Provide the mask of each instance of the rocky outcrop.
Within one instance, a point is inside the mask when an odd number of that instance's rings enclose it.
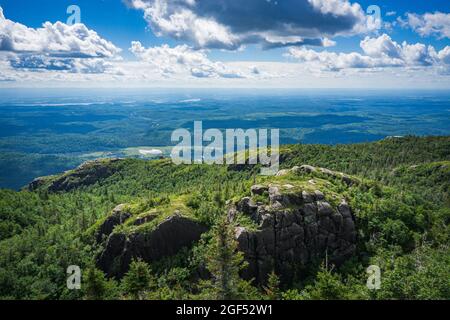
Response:
[[[348,175],[341,172],[334,171],[324,168],[316,167],[309,165],[304,165],[300,166],[296,166],[291,169],[280,170],[276,176],[282,176],[286,175],[290,173],[299,174],[307,173],[308,174],[313,174],[327,178],[331,178],[340,180],[344,182],[348,186],[356,185],[360,184],[360,181],[354,177]]]
[[[88,186],[93,184],[114,174],[119,169],[116,163],[122,161],[122,159],[115,158],[113,159],[103,159],[88,161],[84,163],[75,169],[67,172],[54,178],[45,177],[36,179],[28,185],[28,190],[34,191],[43,186],[48,184],[48,191],[53,193],[58,192],[66,192],[84,186]]]
[[[114,208],[112,212],[101,225],[97,231],[96,238],[97,242],[100,243],[111,234],[116,226],[122,224],[131,217],[131,215],[124,204],[121,204]]]
[[[235,231],[239,246],[250,266],[241,273],[245,279],[255,279],[256,284],[264,284],[270,272],[275,271],[283,282],[289,282],[297,277],[302,278],[301,272],[310,266],[325,260],[330,264],[339,265],[355,253],[357,236],[354,216],[351,209],[342,196],[333,192],[326,186],[336,184],[342,187],[339,181],[347,183],[343,174],[316,167],[302,166],[279,172],[278,176],[251,187],[251,195],[229,205],[228,215],[230,220],[242,221],[245,225],[238,226]],[[97,261],[98,265],[108,276],[120,278],[127,272],[132,259],[138,259],[151,263],[176,254],[184,247],[188,247],[200,239],[202,233],[207,232],[207,227],[186,217],[174,209],[170,217],[162,222],[157,209],[132,217],[124,205],[115,208],[112,213],[103,223],[98,230],[97,241],[104,243],[104,249]],[[238,215],[247,215],[253,223],[249,223],[248,219],[238,220]],[[115,228],[125,222],[126,226],[120,229]],[[358,182],[349,177],[351,185]]]
[[[159,260],[164,257],[172,256],[179,252],[183,247],[188,247],[200,239],[201,234],[208,230],[206,227],[194,221],[179,215],[173,215],[162,222],[154,229],[150,231],[142,231],[129,234],[119,233],[112,233],[107,240],[105,248],[99,257],[97,263],[99,268],[105,272],[108,276],[113,277],[120,278],[127,272],[132,259],[141,259],[146,262],[150,263]]]
[[[46,177],[39,177],[35,179],[30,183],[29,183],[27,187],[28,191],[34,191],[40,188],[46,184],[48,182],[48,178]]]
[[[256,203],[249,197],[243,198],[229,213],[230,219],[239,214],[248,215],[259,226],[255,232],[244,227],[238,227],[235,234],[239,244],[239,250],[243,252],[249,266],[242,274],[244,278],[250,279],[254,278],[256,282],[262,284],[267,280],[267,275],[274,270],[284,282],[288,282],[297,276],[302,276],[296,273],[309,264],[315,262],[320,262],[326,258],[330,264],[339,265],[352,255],[356,248],[356,236],[355,219],[348,204],[343,200],[339,205],[335,207],[325,200],[324,194],[320,191],[311,192],[299,191],[292,185],[270,185],[267,190],[267,203]],[[265,189],[258,185],[252,189],[254,195],[264,194],[259,191]]]

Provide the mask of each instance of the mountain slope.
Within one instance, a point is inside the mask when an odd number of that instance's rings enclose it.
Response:
[[[343,298],[423,298],[450,298],[449,233],[450,208],[448,195],[449,189],[450,137],[408,137],[400,139],[396,138],[366,144],[329,146],[315,145],[294,145],[281,147],[281,166],[286,169],[306,164],[329,169],[304,172],[297,176],[259,178],[257,168],[244,167],[239,170],[225,166],[187,165],[175,166],[168,160],[145,161],[129,159],[112,161],[102,160],[58,176],[37,180],[30,189],[17,192],[0,190],[0,298],[62,299],[78,299],[86,295],[86,291],[71,291],[66,288],[66,268],[70,265],[78,265],[84,270],[92,270],[106,243],[97,241],[98,231],[118,204],[126,204],[133,218],[124,226],[113,227],[114,233],[131,234],[137,229],[152,232],[168,219],[179,213],[205,226],[203,234],[190,246],[155,260],[149,260],[153,275],[158,277],[147,292],[147,298],[209,298],[209,289],[201,287],[202,279],[209,279],[208,265],[203,262],[215,259],[208,248],[215,237],[214,228],[221,218],[229,214],[230,205],[237,204],[245,197],[253,197],[253,201],[262,208],[266,205],[266,198],[251,192],[252,186],[273,184],[299,186],[298,194],[318,191],[325,196],[333,208],[344,198],[356,218],[357,241],[355,251],[344,263],[331,269],[325,255],[320,255],[317,262],[295,267],[299,275],[282,284],[283,297],[290,299]],[[383,273],[382,289],[372,293],[365,286],[367,278],[365,270],[371,264],[379,265]],[[259,221],[241,212],[234,222],[234,227],[243,227],[252,232],[259,229]],[[118,282],[110,279],[107,283],[108,297],[126,298],[129,293]],[[263,298],[267,293],[256,282],[241,288],[248,298]],[[274,268],[283,279],[282,269]],[[300,202],[294,209],[302,211]],[[158,219],[148,218],[156,214]],[[345,174],[336,174],[332,170]]]

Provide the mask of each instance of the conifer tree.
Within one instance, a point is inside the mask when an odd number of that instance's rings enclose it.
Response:
[[[214,237],[209,249],[210,255],[206,266],[212,275],[212,284],[215,297],[220,300],[227,300],[236,299],[240,297],[239,288],[243,280],[239,278],[239,271],[243,269],[246,265],[244,262],[243,254],[237,250],[238,246],[235,236],[233,223],[232,225],[225,216],[220,218],[220,220],[214,228]]]
[[[281,297],[280,284],[280,280],[276,273],[273,270],[268,277],[267,286],[264,288],[268,299],[271,300],[279,300]]]
[[[150,268],[148,264],[140,260],[133,260],[131,264],[128,272],[125,276],[122,281],[122,285],[125,292],[131,295],[132,299],[137,300],[142,299],[142,295],[145,291],[149,289],[152,279]]]
[[[83,287],[84,295],[85,299],[90,300],[106,300],[114,298],[115,290],[115,283],[111,280],[107,280],[103,272],[92,266],[88,269],[85,278],[83,282]]]

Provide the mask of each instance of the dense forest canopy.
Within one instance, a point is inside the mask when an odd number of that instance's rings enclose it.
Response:
[[[35,189],[18,191],[0,190],[0,299],[220,299],[450,299],[450,256],[449,243],[450,197],[450,137],[406,137],[385,139],[374,143],[329,146],[323,145],[288,145],[281,148],[281,168],[286,169],[305,164],[343,172],[360,182],[349,187],[338,180],[322,186],[324,193],[338,193],[347,199],[355,214],[358,232],[357,250],[353,257],[340,266],[329,265],[326,261],[320,261],[301,271],[302,276],[289,283],[280,282],[280,275],[273,272],[264,285],[241,279],[240,274],[246,266],[243,256],[238,252],[233,230],[236,225],[253,226],[243,217],[232,222],[226,219],[226,204],[248,195],[252,185],[268,181],[258,175],[258,168],[197,165],[173,165],[169,159],[147,161],[134,159],[118,161],[103,160],[102,164],[110,174],[88,183],[69,172],[64,183],[73,187],[57,191],[50,189],[48,183],[59,177],[46,178]],[[126,275],[121,278],[108,277],[95,264],[104,244],[95,240],[98,228],[118,204],[128,204],[131,213],[137,215],[156,207],[176,208],[208,228],[199,241],[172,256],[150,263],[137,259],[132,262]],[[71,265],[80,265],[82,272],[82,290],[68,290],[66,268]],[[382,284],[380,290],[368,290],[366,268],[371,265],[381,266]],[[156,219],[151,226],[145,225],[150,229],[162,220]],[[127,232],[127,226],[119,226],[120,232]],[[306,175],[303,179],[322,178]]]

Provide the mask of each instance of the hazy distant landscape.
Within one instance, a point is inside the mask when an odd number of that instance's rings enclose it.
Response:
[[[0,187],[17,189],[23,186],[35,177],[57,173],[72,168],[86,160],[102,157],[144,157],[138,152],[140,147],[160,148],[166,156],[171,145],[170,136],[173,130],[179,128],[191,128],[194,121],[203,121],[204,128],[281,128],[281,144],[299,143],[342,144],[375,141],[390,136],[419,135],[450,135],[450,93],[442,91],[356,91],[280,90],[276,91],[256,90],[227,91],[173,90],[160,91],[118,90],[114,92],[97,90],[53,90],[41,91],[8,89],[0,92]]]

